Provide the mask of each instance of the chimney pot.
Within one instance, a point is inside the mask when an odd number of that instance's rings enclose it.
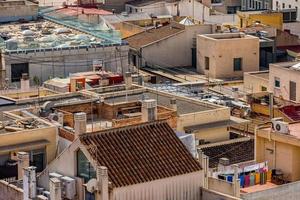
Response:
[[[126,72],[125,75],[125,83],[127,91],[129,89],[131,89],[132,85],[132,76],[131,72]]]
[[[157,118],[157,101],[154,99],[147,99],[142,101],[142,121],[144,122],[155,121]]]
[[[36,187],[36,167],[32,166],[31,167],[25,168],[23,169],[24,173],[23,180],[23,198],[24,200],[28,200],[35,199],[36,195],[37,188]]]
[[[80,113],[75,113],[74,116],[74,122],[75,136],[77,137],[82,134],[85,133],[86,133],[86,124],[87,120],[86,113],[82,112],[78,112]]]
[[[19,152],[17,153],[18,167],[18,180],[22,180],[23,178],[24,172],[23,170],[29,167],[29,154],[26,152]]]
[[[63,199],[60,197],[62,196],[61,193],[61,181],[57,178],[51,178],[50,181],[50,185],[49,183],[50,189],[50,199],[53,200],[51,199],[55,200],[59,200]]]
[[[109,199],[108,182],[108,171],[107,167],[103,166],[98,166],[97,169],[97,180],[99,185],[98,189],[99,187],[101,195],[101,200],[107,200]]]

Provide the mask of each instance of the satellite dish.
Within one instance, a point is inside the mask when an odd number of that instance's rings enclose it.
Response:
[[[91,179],[87,182],[86,187],[88,192],[93,193],[98,189],[98,181],[97,180],[93,178],[94,179]]]

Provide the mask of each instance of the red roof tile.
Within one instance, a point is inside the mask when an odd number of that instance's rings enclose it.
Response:
[[[98,165],[107,167],[109,172],[109,179],[115,187],[119,187],[171,177],[201,170],[200,164],[195,160],[178,138],[170,126],[166,122],[156,121],[158,122],[147,123],[102,131],[98,133],[88,133],[79,137],[81,141],[85,146],[92,157],[92,158],[96,160]]]

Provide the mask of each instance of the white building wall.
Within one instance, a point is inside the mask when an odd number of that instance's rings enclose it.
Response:
[[[203,186],[203,171],[196,172],[177,176],[153,181],[119,188],[114,188],[112,195],[111,200],[165,200],[169,199],[176,200],[196,200],[200,199],[200,187]]]
[[[184,30],[176,35],[170,37],[145,47],[142,49],[143,61],[147,61],[147,64],[153,65],[157,65],[165,67],[186,66],[192,66],[192,58],[193,38],[196,38],[196,34],[201,34],[212,33],[213,30],[212,25],[195,25],[193,26],[186,26]]]
[[[23,52],[10,54],[8,53],[3,54],[4,64],[4,69],[6,72],[6,77],[11,81],[11,64],[22,63],[29,63],[29,75],[31,79],[35,76],[37,76],[41,82],[48,80],[51,77],[65,77],[72,73],[87,71],[92,70],[92,63],[94,59],[101,59],[104,61],[104,65],[105,69],[111,71],[119,73],[125,73],[128,69],[128,45],[121,46],[113,46],[107,47],[89,48],[79,49],[61,50],[57,50],[37,52],[33,52],[27,53]]]
[[[236,24],[238,23],[238,19],[237,15],[233,14],[225,14],[219,13],[216,15],[211,15],[210,12],[211,12],[209,7],[205,6],[198,1],[182,0],[180,1],[175,3],[171,3],[161,2],[141,7],[138,7],[127,4],[126,6],[126,10],[128,13],[133,12],[131,13],[140,12],[144,12],[148,14],[153,14],[157,16],[160,15],[184,16],[188,16],[193,18],[196,20],[201,22],[215,24],[215,23],[220,24],[227,23],[232,24]]]
[[[128,4],[124,7],[126,8],[126,12],[131,13],[135,13],[142,12],[147,13],[147,14],[156,16],[163,15],[169,15],[169,11],[167,10],[166,3],[162,1],[163,2],[159,2],[144,6],[139,6],[139,7]]]
[[[211,15],[211,13],[210,8],[205,6],[198,1],[195,1],[183,0],[179,2],[179,8],[180,16],[188,16],[193,17],[194,15],[194,19],[199,21],[201,22],[213,24],[224,24],[222,23],[236,24],[238,23],[238,19],[237,15],[233,14],[223,14],[219,13],[216,15]]]
[[[272,6],[274,7],[271,9],[276,10],[287,9],[291,8],[293,9],[297,8],[298,9],[297,12],[297,21],[300,21],[300,13],[299,15],[300,9],[300,1],[298,0],[273,0]],[[283,7],[283,2],[285,5],[284,9]],[[277,8],[277,3],[275,2],[278,2],[278,6]]]
[[[296,102],[299,103],[300,101],[300,89],[299,91],[300,85],[300,81],[299,76],[300,78],[300,72],[295,70],[286,69],[285,67],[279,65],[273,64],[270,65],[269,76],[269,85],[270,91],[274,93],[274,96],[279,97],[281,97],[286,100],[290,100],[290,81],[292,81],[296,83]],[[275,78],[280,80],[280,87],[275,87]]]

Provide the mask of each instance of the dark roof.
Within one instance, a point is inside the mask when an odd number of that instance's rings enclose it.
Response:
[[[146,45],[148,45],[155,42],[167,37],[174,35],[184,30],[185,26],[180,24],[173,22],[172,23],[155,29],[155,28],[137,34],[126,38],[126,40],[129,44],[129,46],[135,49],[138,49]]]
[[[221,158],[225,158],[229,159],[230,164],[234,164],[249,161],[254,160],[254,141],[255,140],[251,139],[250,140],[238,142],[227,144],[209,147],[203,148],[201,148],[205,155],[209,157],[209,166],[210,168],[214,168],[218,166],[219,159]]]
[[[97,164],[108,168],[109,179],[115,187],[119,187],[156,180],[189,173],[201,170],[200,164],[196,161],[178,138],[166,121],[157,121],[156,122],[146,123],[125,127],[112,129],[95,133],[88,133],[80,136],[80,140],[87,149],[92,158],[96,160]]]
[[[15,104],[15,101],[14,101],[7,99],[1,97],[0,100],[0,106],[4,106],[13,105]]]

